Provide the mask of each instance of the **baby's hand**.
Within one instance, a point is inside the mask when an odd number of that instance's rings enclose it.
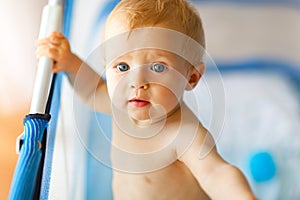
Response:
[[[37,41],[37,47],[36,54],[37,58],[44,56],[51,58],[54,62],[52,70],[54,73],[62,71],[70,72],[72,67],[71,64],[74,57],[74,54],[71,52],[70,45],[67,39],[62,33],[58,32],[53,32],[51,35],[45,38],[41,39]]]

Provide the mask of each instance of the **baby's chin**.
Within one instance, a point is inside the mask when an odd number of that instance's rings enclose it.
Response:
[[[163,107],[159,105],[154,105],[148,110],[141,110],[141,112],[131,112],[133,113],[128,112],[129,117],[133,122],[135,124],[139,126],[148,126],[156,124],[160,122],[164,122],[168,116],[168,115]]]
[[[151,119],[147,119],[139,120],[134,118],[130,118],[132,122],[136,125],[140,127],[148,127],[152,125],[152,120]]]
[[[124,119],[123,120],[119,116],[118,120],[122,120],[122,125],[126,121],[129,119],[133,124],[138,126],[142,128],[151,128],[151,126],[155,126],[155,127],[159,124],[165,124],[167,119],[171,116],[175,114],[179,109],[180,111],[180,104],[178,103],[177,105],[168,110],[166,110],[166,108],[161,105],[157,104],[152,104],[152,106],[147,107],[140,109],[130,109],[127,107],[127,111],[125,111],[126,108],[120,109],[119,111],[124,109],[125,112],[125,117],[123,114]],[[122,113],[115,113],[113,114],[118,115]]]
[[[149,115],[147,116],[142,116],[130,115],[129,113],[129,117],[132,122],[136,125],[140,127],[148,127],[152,125],[154,125],[160,122],[165,121],[167,116],[165,115],[158,116],[152,117],[154,116],[150,117]]]

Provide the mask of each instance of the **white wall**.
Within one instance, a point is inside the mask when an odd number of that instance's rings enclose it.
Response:
[[[41,11],[42,11],[42,6],[45,5],[46,0],[28,0],[24,1],[14,0],[0,0],[1,7],[0,8],[0,22],[1,26],[0,39],[0,110],[2,114],[16,110],[19,108],[30,103],[37,64],[35,56],[35,48],[34,44],[38,35]]]
[[[271,5],[253,5],[241,4],[237,5],[231,4],[219,4],[199,3],[198,7],[203,20],[206,34],[208,51],[214,59],[221,60],[241,59],[245,58],[260,57],[264,56],[270,58],[286,59],[299,64],[300,66],[300,59],[299,55],[300,49],[300,15],[299,8],[286,7]]]

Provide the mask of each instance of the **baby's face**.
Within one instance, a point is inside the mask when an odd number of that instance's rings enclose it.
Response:
[[[137,121],[147,121],[152,123],[160,120],[175,112],[178,108],[184,91],[188,83],[187,76],[189,73],[190,65],[182,58],[172,53],[166,51],[154,49],[144,49],[131,52],[117,58],[107,66],[106,72],[108,92],[112,101],[113,111],[127,113],[130,118]]]
[[[199,59],[199,45],[194,43],[190,38],[176,31],[177,27],[170,25],[161,24],[154,27],[130,30],[125,17],[121,12],[110,18],[105,28],[105,35],[106,44],[105,48],[106,70],[107,85],[112,104],[113,116],[124,114],[134,120],[153,123],[161,120],[173,113],[179,108],[183,93],[190,81],[191,73],[193,67],[189,63],[195,64]],[[200,79],[199,72],[194,72],[194,82]]]

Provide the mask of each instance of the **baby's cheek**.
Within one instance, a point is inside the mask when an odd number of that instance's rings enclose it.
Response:
[[[155,91],[156,95],[155,94],[156,98],[155,98],[158,104],[162,104],[165,108],[166,109],[168,109],[168,107],[173,107],[173,106],[178,104],[179,100],[178,100],[177,96],[172,89],[163,87],[161,87]]]
[[[110,99],[112,99],[115,91],[116,85],[114,82],[110,81],[107,80],[107,88]]]
[[[122,102],[127,100],[128,94],[129,92],[128,83],[124,82],[122,78],[114,77],[111,80],[107,80],[107,85],[109,96],[112,102],[114,102],[114,104],[118,104]]]

